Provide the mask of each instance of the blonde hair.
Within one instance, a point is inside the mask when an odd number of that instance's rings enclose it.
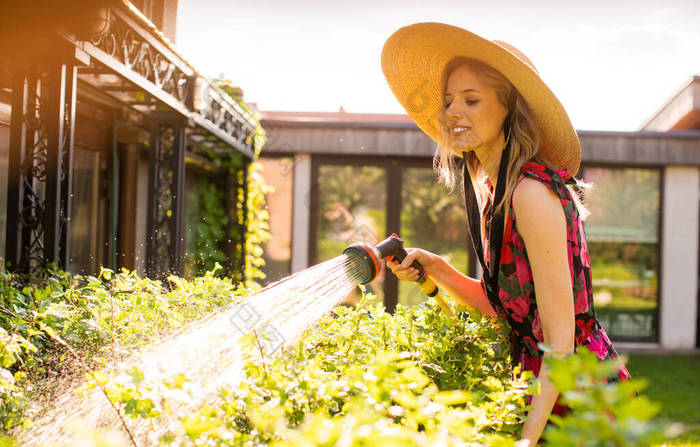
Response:
[[[441,98],[443,102],[448,77],[452,70],[463,64],[469,65],[481,81],[495,89],[498,100],[510,111],[510,129],[504,129],[504,133],[511,143],[510,158],[508,162],[504,196],[501,202],[494,205],[496,210],[502,210],[510,202],[520,176],[522,166],[530,162],[539,163],[551,169],[559,169],[553,162],[542,155],[539,150],[541,137],[532,112],[524,99],[513,85],[498,71],[483,62],[470,58],[458,57],[448,63],[443,73],[441,88]],[[433,162],[433,166],[441,183],[445,184],[450,190],[454,189],[457,176],[458,158],[451,149],[451,133],[447,125],[445,107],[441,107],[439,118],[439,140]],[[466,168],[469,170],[481,210],[484,206],[490,191],[485,183],[486,173],[475,153],[471,150],[466,156]],[[581,194],[571,185],[567,185],[582,220],[590,214],[582,202]],[[574,178],[578,190],[588,189],[591,185]]]

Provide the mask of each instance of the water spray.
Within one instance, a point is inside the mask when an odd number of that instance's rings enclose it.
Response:
[[[408,254],[404,247],[404,241],[395,233],[374,246],[361,242],[355,243],[345,248],[343,253],[349,256],[349,260],[345,265],[346,272],[351,279],[360,284],[366,284],[375,279],[380,270],[380,260],[385,259],[401,263]],[[439,294],[439,289],[433,280],[427,276],[423,266],[415,259],[410,266],[418,271],[419,276],[416,282],[419,287],[427,296],[435,298],[443,310],[454,319],[455,315]]]

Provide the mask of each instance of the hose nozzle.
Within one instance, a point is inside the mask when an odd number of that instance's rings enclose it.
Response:
[[[395,233],[374,246],[361,242],[350,245],[342,252],[350,257],[345,267],[346,272],[351,279],[360,284],[366,284],[373,280],[379,273],[381,259],[395,260],[400,263],[408,255],[404,247],[404,241]],[[433,280],[426,276],[425,271],[418,261],[413,261],[411,266],[417,269],[419,273],[417,284],[426,295],[433,297],[437,295],[439,291]]]

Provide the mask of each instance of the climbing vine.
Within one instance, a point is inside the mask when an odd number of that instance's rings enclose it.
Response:
[[[272,187],[266,184],[261,174],[262,165],[254,161],[247,164],[247,174],[243,177],[244,156],[236,151],[225,155],[210,151],[207,156],[222,172],[233,176],[240,186],[247,187],[246,216],[243,215],[244,189],[240,187],[232,191],[227,191],[224,185],[217,181],[215,176],[204,176],[199,180],[196,212],[197,216],[191,216],[188,223],[192,223],[188,229],[188,235],[193,238],[192,247],[193,252],[187,254],[186,260],[188,275],[198,275],[212,269],[216,263],[243,267],[245,286],[253,288],[257,287],[257,281],[266,278],[262,268],[264,264],[262,245],[269,239],[269,215],[265,203],[265,195],[272,192]],[[215,80],[216,85],[256,119],[255,133],[249,137],[245,144],[253,143],[254,155],[256,159],[266,141],[266,133],[260,123],[259,115],[248,107],[243,100],[243,91],[228,80]],[[245,259],[231,259],[225,249],[227,241],[241,241],[240,228],[244,217],[246,223],[244,246],[235,245],[235,253],[245,253]],[[236,194],[232,201],[237,207],[226,211],[227,194]],[[241,279],[239,271],[235,267],[227,273],[237,280]]]
[[[187,209],[188,235],[194,239],[185,258],[186,272],[188,276],[198,276],[204,271],[209,270],[217,263],[224,265],[226,257],[220,242],[224,240],[226,233],[227,216],[222,206],[224,195],[223,189],[217,186],[206,177],[199,180],[196,188],[192,189],[197,198],[190,198]]]

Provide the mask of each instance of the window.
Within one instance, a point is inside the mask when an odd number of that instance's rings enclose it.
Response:
[[[73,197],[70,236],[69,271],[80,273],[95,273],[99,271],[99,267],[106,264],[109,248],[107,243],[108,221],[108,202],[106,198],[106,193],[108,177],[105,157],[99,152],[76,145],[74,149],[72,188]]]
[[[348,245],[357,242],[365,242],[373,246],[384,239],[386,230],[386,172],[384,168],[372,166],[319,165],[318,192],[319,213],[315,217],[317,221],[315,263],[319,263],[339,256]],[[382,262],[382,267],[376,279],[367,285],[367,291],[376,295],[380,302],[384,300],[383,285],[386,268]],[[351,301],[359,297],[355,296]]]
[[[444,185],[438,184],[435,172],[430,168],[404,168],[402,182],[401,235],[405,242],[405,246],[421,248],[442,256],[460,272],[468,275],[467,232],[465,212],[457,187],[451,194]],[[427,298],[416,285],[400,281],[398,302],[408,306],[422,302]]]
[[[404,241],[404,246],[422,248],[444,256],[453,266],[466,274],[470,273],[465,215],[459,190],[450,194],[444,185],[438,184],[429,158],[410,158],[402,159],[379,157],[369,159],[320,156],[315,159],[317,180],[312,188],[313,194],[310,201],[313,210],[311,234],[311,263],[315,264],[339,256],[348,245],[360,241],[374,245],[396,231]],[[388,311],[392,311],[397,303],[410,306],[428,299],[415,284],[399,281],[381,261],[381,268],[376,280],[370,283],[368,290],[384,303]],[[303,205],[294,209],[304,213]]]
[[[617,340],[653,341],[657,340],[658,315],[660,172],[656,169],[606,168],[585,168],[584,178],[595,185],[586,195],[586,203],[592,213],[584,225],[591,259],[596,315],[610,337]]]

